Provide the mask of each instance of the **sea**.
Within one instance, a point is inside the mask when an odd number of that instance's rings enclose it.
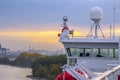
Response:
[[[0,65],[0,80],[33,80],[31,79],[26,77],[26,76],[31,75],[32,75],[32,70],[29,68],[23,68],[11,66],[5,65]]]

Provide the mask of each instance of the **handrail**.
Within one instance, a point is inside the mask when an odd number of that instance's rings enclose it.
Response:
[[[69,39],[73,38],[77,38],[90,39],[94,39],[94,37],[81,36],[68,36]],[[98,36],[98,40],[99,39],[114,39],[108,36],[106,36],[103,38],[102,36]],[[120,36],[116,36],[115,39],[118,39]]]
[[[120,65],[117,66],[111,70],[107,71],[104,73],[102,73],[104,74],[94,79],[91,80],[110,80],[108,79],[107,79],[111,74],[117,72],[119,69],[120,71]],[[113,74],[112,76],[114,76]],[[117,75],[116,74],[116,76],[117,76]]]

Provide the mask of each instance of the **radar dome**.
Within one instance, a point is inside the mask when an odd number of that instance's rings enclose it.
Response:
[[[100,21],[102,19],[103,15],[103,10],[102,9],[98,7],[95,7],[91,9],[90,14],[90,19],[94,21]]]

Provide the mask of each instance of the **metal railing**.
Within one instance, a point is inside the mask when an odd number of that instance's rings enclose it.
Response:
[[[107,71],[104,73],[102,73],[104,74],[94,79],[91,80],[118,80],[118,75],[120,75],[120,65],[119,65],[117,66],[111,70]]]
[[[68,36],[69,39],[73,38],[77,38],[86,39],[94,39],[95,37],[82,36],[77,36],[71,35],[73,36]],[[101,37],[103,36],[98,36],[98,39],[113,39],[113,38],[109,36]],[[116,36],[115,39],[118,39],[120,36]]]

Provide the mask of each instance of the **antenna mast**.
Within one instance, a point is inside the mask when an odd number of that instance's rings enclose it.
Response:
[[[115,9],[117,8],[113,7],[114,12],[113,13],[113,38],[115,38]]]
[[[110,39],[111,37],[111,32],[112,26],[110,24]]]
[[[64,16],[63,18],[64,24],[63,22],[63,27],[68,27],[67,24],[68,20],[67,16]]]

